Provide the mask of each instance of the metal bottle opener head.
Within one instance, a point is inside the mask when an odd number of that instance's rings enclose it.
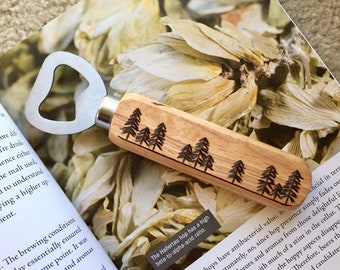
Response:
[[[107,94],[105,86],[100,76],[94,68],[87,61],[82,58],[67,52],[54,52],[46,58],[35,82],[30,95],[26,103],[25,114],[28,121],[34,126],[47,133],[60,134],[73,134],[84,130],[96,124],[103,127],[108,128],[106,120],[102,121],[101,119],[105,118],[105,108],[102,110],[100,115],[98,115],[99,108],[105,106],[103,102],[104,98]],[[61,65],[68,65],[80,73],[88,82],[88,87],[76,95],[75,100],[75,119],[70,121],[57,121],[44,118],[39,112],[39,108],[50,92],[54,79],[54,73],[56,68]],[[114,101],[111,97],[110,108],[114,108]]]

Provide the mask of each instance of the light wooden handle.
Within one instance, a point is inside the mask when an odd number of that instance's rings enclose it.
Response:
[[[186,113],[136,94],[126,94],[120,102],[113,115],[109,132],[109,137],[112,142],[125,149],[214,185],[224,188],[268,206],[282,209],[296,207],[302,203],[309,191],[311,183],[311,172],[302,159],[263,143],[257,141]]]

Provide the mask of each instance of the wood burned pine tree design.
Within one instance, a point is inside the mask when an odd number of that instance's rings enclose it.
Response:
[[[134,137],[135,137],[139,129],[139,124],[141,120],[141,112],[138,107],[132,113],[122,129],[122,134],[127,134],[125,138],[127,141],[130,135]]]
[[[212,155],[207,154],[209,153],[209,142],[207,138],[203,136],[196,144],[194,150],[190,144],[187,144],[182,148],[177,157],[178,158],[182,159],[182,163],[189,162],[187,163],[192,164],[195,169],[199,164],[203,169],[205,173],[208,169],[213,170],[213,166],[214,160],[212,156]]]
[[[275,184],[275,179],[278,174],[274,166],[271,165],[264,170],[258,184],[257,191],[262,195],[266,194],[273,197],[273,200],[281,199],[279,200],[285,199],[285,204],[294,203],[300,188],[302,177],[298,170],[293,171],[286,182],[283,187],[280,183]]]
[[[296,170],[292,172],[287,181],[283,187],[281,193],[281,198],[286,199],[285,203],[288,204],[288,201],[290,201],[290,203],[294,203],[296,198],[297,198],[297,193],[299,192],[301,181],[303,178],[298,170]]]
[[[122,129],[122,134],[126,134],[125,140],[128,140],[130,136],[134,138],[136,142],[140,145],[144,144],[148,147],[150,147],[153,151],[157,148],[162,151],[162,147],[165,141],[166,130],[166,126],[163,122],[159,124],[152,134],[149,127],[146,127],[140,130],[139,131],[139,126],[141,122],[141,118],[142,114],[139,108],[136,108],[125,123]]]
[[[180,151],[177,157],[178,158],[182,159],[182,163],[185,163],[185,161],[190,162],[188,163],[192,162],[193,158],[192,146],[190,144],[186,144],[181,150],[181,153]]]
[[[165,141],[166,127],[164,123],[162,121],[162,123],[158,125],[154,132],[151,136],[150,143],[150,147],[152,147],[152,150],[155,150],[156,146],[159,150],[162,150],[162,147]]]
[[[274,179],[276,178],[278,174],[274,166],[272,165],[270,166],[268,166],[263,172],[261,177],[258,181],[259,183],[257,187],[257,192],[261,193],[261,195],[264,195],[265,193],[269,195],[271,195],[272,190],[275,184],[275,183]]]
[[[238,160],[233,164],[232,169],[228,172],[230,173],[228,177],[228,178],[232,179],[232,183],[234,183],[236,181],[237,183],[241,183],[242,181],[242,177],[245,172],[245,166],[242,160]]]
[[[149,147],[150,141],[150,129],[147,127],[144,128],[138,132],[135,138],[135,141],[141,145],[144,143]]]

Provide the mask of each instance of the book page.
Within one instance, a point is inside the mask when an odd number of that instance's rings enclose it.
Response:
[[[1,244],[0,249],[0,270],[49,269],[91,269],[95,270],[116,269],[112,262],[66,196],[32,149],[2,106],[0,105],[0,225]]]
[[[340,153],[339,153],[313,172],[313,184],[310,193],[303,204],[294,211],[280,211],[267,207],[198,260],[186,269],[218,270],[235,269],[292,269],[296,270],[303,269],[335,269],[340,262],[340,176]]]

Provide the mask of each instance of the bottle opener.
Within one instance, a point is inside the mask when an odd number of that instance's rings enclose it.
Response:
[[[100,76],[90,64],[80,57],[66,52],[55,52],[48,56],[43,64],[26,104],[25,113],[28,120],[32,125],[47,133],[58,134],[70,134],[80,132],[96,124],[101,127],[108,129],[108,136],[114,144],[127,150],[216,186],[224,188],[265,205],[281,209],[288,209],[297,207],[303,202],[309,191],[311,183],[311,172],[303,160],[298,157],[271,146],[207,121],[200,119],[189,114],[139,95],[130,93],[124,95],[120,101],[112,96],[108,96],[103,82]],[[53,83],[54,71],[59,65],[67,65],[73,68],[85,77],[89,83],[87,88],[78,95],[75,101],[76,115],[73,121],[57,121],[46,119],[39,113],[39,107],[49,93]]]

